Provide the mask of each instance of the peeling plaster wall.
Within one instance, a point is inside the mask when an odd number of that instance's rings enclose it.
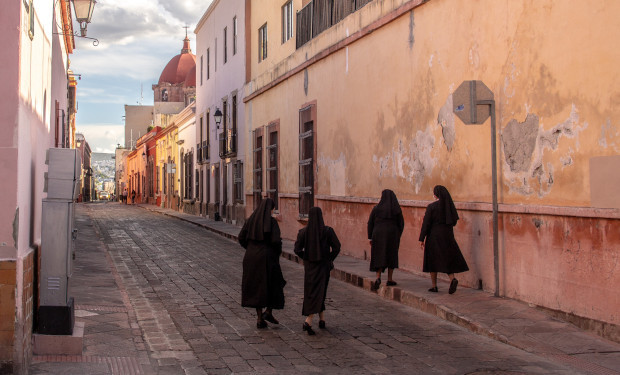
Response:
[[[510,192],[525,196],[534,194],[541,198],[550,193],[554,184],[554,169],[561,169],[557,172],[561,174],[564,168],[573,165],[573,156],[574,150],[570,148],[560,155],[545,164],[543,160],[546,154],[557,150],[562,138],[571,138],[575,139],[576,148],[579,149],[579,134],[589,127],[587,123],[579,124],[579,116],[577,110],[573,104],[569,117],[564,121],[547,130],[540,127],[538,115],[528,114],[526,119],[522,124],[513,119],[508,124],[502,131],[501,136],[505,163],[504,176]]]
[[[245,89],[250,95],[278,76],[313,60],[275,86],[250,99],[247,122],[255,129],[277,119],[280,123],[279,192],[284,195],[279,218],[284,236],[293,240],[299,227],[297,201],[299,172],[299,109],[310,102],[316,104],[316,204],[324,208],[326,223],[337,229],[345,253],[364,259],[367,249],[362,242],[368,213],[382,189],[391,188],[401,201],[416,202],[405,205],[406,227],[400,251],[403,268],[419,273],[422,265],[417,240],[425,203],[431,201],[433,185],[446,185],[460,208],[461,219],[454,232],[472,270],[458,278],[466,285],[475,287],[481,278],[485,289],[491,291],[493,275],[491,200],[491,120],[479,125],[465,125],[452,113],[452,94],[462,82],[473,79],[482,80],[494,94],[496,106],[498,181],[500,213],[501,292],[510,297],[617,324],[618,301],[605,308],[603,295],[616,292],[596,271],[608,269],[591,259],[602,251],[609,262],[620,257],[620,237],[610,233],[619,226],[620,214],[609,201],[596,204],[607,211],[593,209],[591,159],[617,156],[620,151],[620,77],[617,67],[620,63],[620,27],[615,17],[620,13],[620,1],[608,0],[590,3],[573,0],[513,1],[509,0],[453,1],[428,1],[384,24],[381,17],[411,2],[376,1],[323,33],[276,64],[278,74],[264,63]],[[362,34],[365,28],[372,30],[352,43],[340,46],[345,36]],[[558,228],[565,228],[571,234],[557,241]],[[545,214],[514,214],[546,209]],[[587,237],[594,233],[605,241],[596,242]],[[246,168],[246,181],[252,181],[251,170]],[[268,22],[278,22],[277,11]],[[579,50],[579,59],[567,59]],[[591,287],[601,291],[589,294]],[[246,195],[252,190],[246,183]]]

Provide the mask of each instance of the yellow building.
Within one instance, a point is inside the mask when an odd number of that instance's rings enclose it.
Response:
[[[178,156],[178,127],[174,121],[159,133],[156,141],[158,158],[157,163],[158,176],[157,179],[157,187],[158,195],[157,204],[165,208],[178,209],[179,205],[179,188],[177,168]]]
[[[400,249],[400,268],[420,273],[423,259],[417,239],[425,207],[431,202],[433,186],[440,184],[450,189],[461,218],[454,232],[471,269],[458,278],[464,284],[573,315],[599,327],[620,322],[620,296],[614,288],[620,283],[620,275],[614,268],[620,258],[620,176],[619,75],[620,53],[618,49],[620,2],[613,0],[595,2],[552,0],[534,2],[503,0],[292,1],[283,4],[279,1],[250,1],[246,68],[249,75],[244,94],[246,125],[251,132],[245,175],[247,216],[261,197],[271,196],[277,200],[277,214],[284,237],[294,238],[311,206],[322,206],[327,224],[333,226],[341,239],[344,253],[364,259],[370,255],[365,221],[383,189],[392,189],[401,201],[406,223]],[[479,80],[475,98],[493,99],[496,126],[497,178],[493,181],[491,118],[479,125],[465,125],[461,117],[473,105],[467,99],[469,84],[457,92],[462,83],[471,80]],[[493,184],[498,188],[497,253],[494,257]],[[489,115],[489,101],[477,111],[481,119]],[[491,96],[484,96],[483,84],[490,89]]]

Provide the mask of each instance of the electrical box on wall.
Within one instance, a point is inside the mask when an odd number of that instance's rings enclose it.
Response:
[[[74,257],[74,242],[78,231],[74,227],[74,201],[77,197],[81,173],[81,161],[77,149],[52,148],[47,151],[46,163],[49,171],[45,174],[45,190],[48,197],[42,200],[41,233],[41,258],[39,294],[38,325],[38,333],[53,335],[69,335],[73,334],[74,318],[74,307],[73,300],[69,295],[69,280],[72,274],[72,265]]]

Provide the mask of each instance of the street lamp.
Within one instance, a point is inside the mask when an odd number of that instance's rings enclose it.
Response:
[[[84,37],[86,36],[87,28],[87,24],[91,22],[91,20],[96,0],[73,0],[74,9],[76,18],[76,20],[80,25],[81,36]]]
[[[222,117],[222,113],[219,108],[216,108],[216,110],[214,114],[214,118],[216,123],[217,128],[219,129],[220,123],[221,125]]]

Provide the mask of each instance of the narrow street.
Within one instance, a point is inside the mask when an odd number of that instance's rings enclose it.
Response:
[[[284,310],[273,312],[281,323],[262,330],[255,329],[255,312],[240,306],[241,263],[244,250],[235,242],[183,221],[150,212],[134,206],[107,203],[77,206],[76,221],[79,232],[71,293],[76,301],[76,321],[85,321],[84,350],[81,362],[69,363],[35,358],[30,374],[227,374],[260,373],[295,374],[307,373],[352,374],[568,374],[579,373],[564,365],[472,333],[462,328],[404,305],[383,299],[376,295],[337,280],[330,281],[326,313],[327,329],[319,331],[312,338],[302,331],[303,267],[282,258],[281,263],[287,284],[285,288],[286,304]]]

